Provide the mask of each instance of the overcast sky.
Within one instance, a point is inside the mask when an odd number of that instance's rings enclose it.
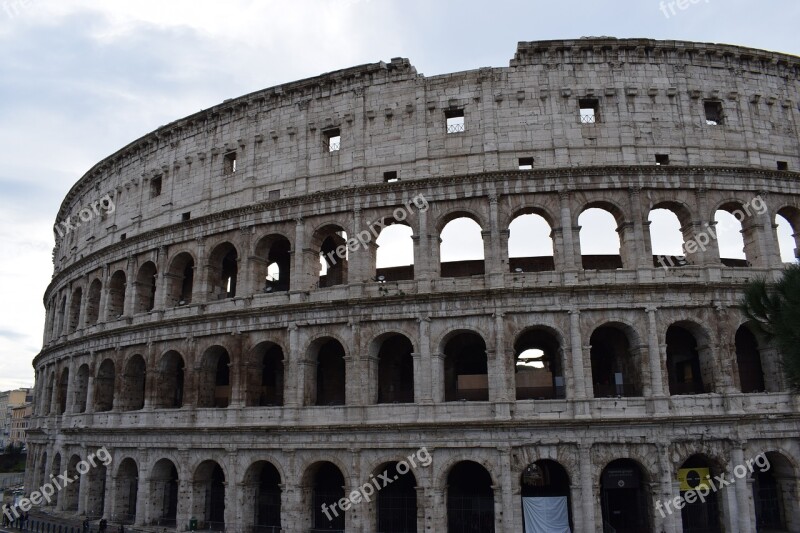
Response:
[[[73,183],[97,161],[159,126],[227,99],[266,87],[364,63],[407,56],[420,73],[431,75],[490,66],[507,66],[519,41],[597,36],[642,37],[730,43],[796,54],[800,51],[797,34],[800,6],[798,0],[703,0],[665,17],[657,0],[612,0],[605,2],[582,0],[492,2],[419,0],[208,1],[201,0],[0,0],[0,259],[0,390],[33,384],[32,359],[40,349],[44,316],[42,296],[52,273],[53,223],[61,201]]]

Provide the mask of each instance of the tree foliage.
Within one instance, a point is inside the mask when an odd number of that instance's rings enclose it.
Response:
[[[775,283],[769,283],[762,279],[753,281],[746,287],[742,303],[745,315],[750,319],[753,329],[764,338],[774,343],[781,353],[784,368],[789,385],[796,391],[800,391],[800,264],[793,264],[786,268],[780,280]]]

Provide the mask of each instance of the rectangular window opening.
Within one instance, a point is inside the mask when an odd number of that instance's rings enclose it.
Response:
[[[160,196],[162,189],[162,176],[158,176],[151,179],[150,184],[150,197],[153,198]]]
[[[276,190],[270,190],[268,193],[268,200],[272,201],[280,199],[280,190],[278,189]]]
[[[234,151],[225,154],[223,159],[224,167],[224,175],[230,175],[234,174],[237,170],[237,153]]]
[[[397,171],[386,171],[388,172],[384,172],[384,182],[389,183],[395,182],[399,181],[399,179]]]
[[[534,158],[532,157],[522,157],[524,158],[519,158],[519,170],[532,170],[533,168],[534,162]]]
[[[323,131],[325,146],[329,152],[339,151],[341,147],[341,132],[339,128],[331,129]]]
[[[788,171],[788,162],[784,161],[777,161],[777,170],[782,171]]]
[[[667,154],[657,154],[655,155],[656,165],[669,165],[670,163],[669,155]]]
[[[127,236],[126,233],[122,233],[120,236],[120,241],[124,241],[125,240]]]
[[[715,126],[724,124],[724,119],[722,102],[718,101],[712,101],[706,100],[704,103],[704,108],[706,124]]]
[[[191,219],[191,213],[189,212],[184,212],[186,213],[182,213],[181,218],[182,221],[187,221]]]
[[[445,111],[446,125],[446,131],[448,134],[457,133],[465,132],[465,115],[463,109],[450,109]]]
[[[579,100],[580,120],[581,124],[594,124],[600,122],[599,117],[599,100],[595,98],[584,98]]]

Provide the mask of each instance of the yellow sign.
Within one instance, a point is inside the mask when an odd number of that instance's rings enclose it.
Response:
[[[684,492],[691,490],[697,490],[704,486],[706,491],[712,489],[708,483],[710,472],[708,468],[685,468],[678,470],[678,480],[680,484],[680,491]]]

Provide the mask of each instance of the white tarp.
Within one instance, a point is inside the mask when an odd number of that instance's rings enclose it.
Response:
[[[568,508],[567,497],[522,497],[525,523],[525,533],[572,533],[569,527]]]

